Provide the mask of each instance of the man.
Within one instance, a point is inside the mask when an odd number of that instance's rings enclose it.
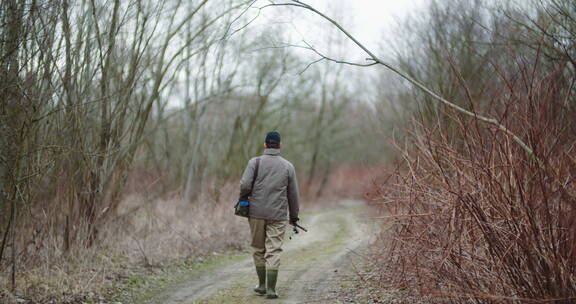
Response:
[[[266,134],[264,155],[250,160],[243,174],[240,184],[240,198],[250,193],[249,222],[251,234],[251,245],[254,249],[253,258],[260,284],[253,290],[261,295],[266,294],[267,298],[273,299],[278,297],[275,289],[280,261],[281,249],[287,226],[287,219],[292,226],[298,222],[299,204],[298,186],[294,166],[280,155],[281,143],[280,133],[272,131]],[[252,184],[255,171],[257,171],[256,177],[252,190]]]

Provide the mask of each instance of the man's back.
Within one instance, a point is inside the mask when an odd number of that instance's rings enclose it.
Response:
[[[241,180],[241,192],[242,194],[251,192],[250,200],[250,217],[255,218],[271,220],[288,220],[288,211],[291,218],[298,218],[299,205],[298,198],[298,188],[294,166],[280,155],[280,149],[265,149],[264,155],[250,160]],[[254,184],[254,189],[251,189],[257,159],[260,159],[258,167],[257,177]]]

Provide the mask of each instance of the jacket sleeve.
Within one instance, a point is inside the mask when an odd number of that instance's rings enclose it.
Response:
[[[299,209],[299,193],[298,184],[294,167],[290,166],[288,185],[287,193],[288,198],[289,212],[289,217],[291,221],[298,221]]]
[[[254,175],[255,167],[255,163],[254,159],[251,159],[248,163],[246,168],[245,169],[240,182],[240,194],[239,198],[240,200],[244,200],[248,199],[248,196],[252,190],[251,188],[252,186],[252,182]]]

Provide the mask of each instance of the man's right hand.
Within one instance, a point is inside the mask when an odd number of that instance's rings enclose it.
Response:
[[[298,221],[299,221],[299,218],[291,218],[289,221],[290,225],[295,226],[296,226]]]

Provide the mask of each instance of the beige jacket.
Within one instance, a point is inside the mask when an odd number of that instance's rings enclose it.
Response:
[[[249,217],[254,218],[273,220],[287,220],[289,215],[289,220],[298,220],[299,206],[299,191],[294,166],[280,155],[280,149],[266,149],[263,155],[259,157],[260,161],[257,178],[255,182],[254,188],[249,198],[250,206]],[[240,197],[250,193],[256,164],[256,158],[252,158],[249,162],[242,176],[240,184]]]

